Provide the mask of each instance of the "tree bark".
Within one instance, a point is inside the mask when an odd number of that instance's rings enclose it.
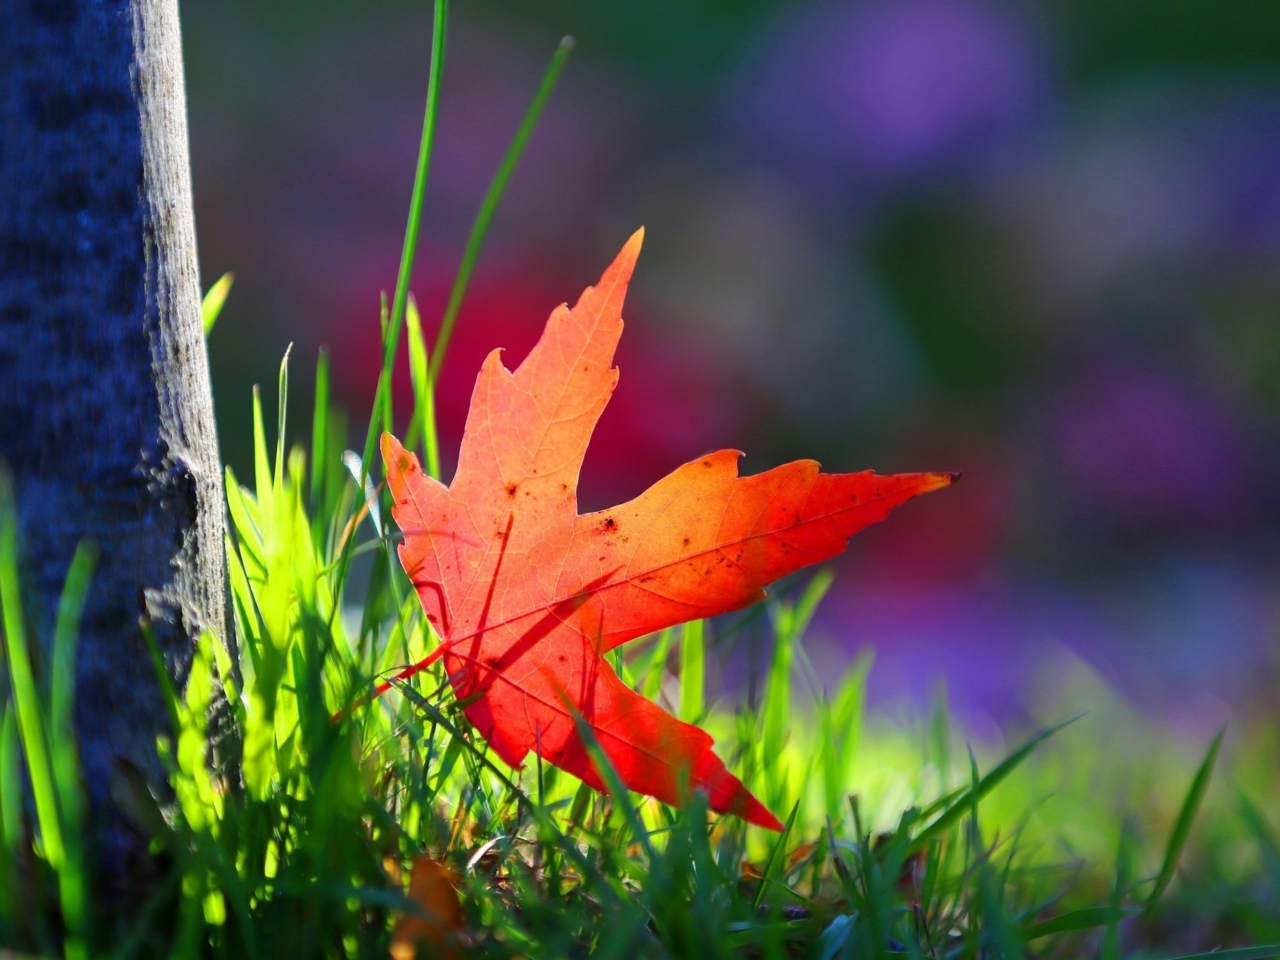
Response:
[[[103,858],[133,846],[110,800],[113,775],[124,761],[158,779],[155,737],[169,722],[138,621],[148,619],[173,678],[183,681],[200,630],[227,635],[223,491],[200,306],[177,0],[0,0],[0,456],[11,470],[23,543],[24,587],[35,632],[47,643],[68,563],[81,538],[97,541],[100,557],[81,630],[77,675],[76,721],[86,783],[100,819]]]

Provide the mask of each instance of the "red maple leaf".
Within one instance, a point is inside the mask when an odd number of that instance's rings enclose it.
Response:
[[[554,310],[539,341],[514,373],[503,368],[500,349],[488,354],[476,381],[454,481],[447,487],[423,473],[416,457],[388,434],[381,446],[398,524],[405,535],[399,556],[442,643],[428,659],[401,672],[410,675],[441,656],[469,721],[507,764],[518,768],[530,750],[600,790],[605,787],[578,733],[575,714],[587,724],[626,787],[669,803],[678,803],[682,781],[708,795],[711,808],[775,830],[782,825],[725,767],[706,732],[673,717],[623,684],[603,655],[620,644],[676,624],[739,609],[763,598],[765,585],[804,566],[828,559],[842,550],[850,536],[911,497],[949,485],[954,474],[822,474],[814,461],[796,461],[757,475],[738,477],[736,451],[719,451],[687,463],[626,504],[581,516],[576,509],[578,474],[593,430],[619,379],[611,359],[623,328],[621,308],[644,234],[638,230],[600,280],[573,306]]]

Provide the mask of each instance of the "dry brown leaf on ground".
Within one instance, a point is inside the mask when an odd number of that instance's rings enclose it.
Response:
[[[419,957],[456,957],[459,938],[465,928],[464,915],[456,888],[458,876],[451,868],[426,855],[417,859],[412,866],[408,896],[421,913],[407,913],[400,917],[393,932],[390,949],[391,960],[415,960]]]

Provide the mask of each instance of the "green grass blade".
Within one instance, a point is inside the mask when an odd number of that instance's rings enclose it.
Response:
[[[361,463],[353,451],[348,450],[343,453],[343,462],[352,476],[358,481],[363,477],[363,496],[369,513],[369,517],[379,538],[384,536],[378,492],[374,486],[367,470]]]
[[[59,875],[60,902],[67,934],[64,950],[68,960],[87,957],[89,913],[87,899],[88,883],[82,846],[82,835],[85,810],[80,781],[73,716],[77,643],[83,610],[98,553],[95,545],[83,540],[75,551],[60,600],[54,631],[50,688],[50,744],[54,778],[62,819],[65,860]]]
[[[45,856],[56,871],[64,865],[65,853],[55,780],[49,753],[45,718],[28,650],[17,564],[17,523],[8,476],[0,480],[0,604],[10,670],[11,690],[17,710],[18,725],[33,793]]]
[[[1270,944],[1270,945],[1222,950],[1218,950],[1177,957],[1172,960],[1260,960],[1280,956],[1280,944]]]
[[[419,312],[414,298],[410,295],[406,313],[411,381],[415,399],[414,415],[405,442],[406,449],[414,449],[420,434],[423,441],[427,472],[435,479],[440,480],[440,469],[437,424],[434,402],[434,385],[430,376],[428,355]]]
[[[433,383],[438,380],[457,317],[495,212],[552,92],[574,44],[573,38],[565,36],[555,51],[530,104],[483,199],[465,245],[463,256],[450,293],[430,358],[430,378]]]
[[[310,493],[310,503],[313,514],[319,515],[325,502],[325,480],[328,475],[329,407],[329,392],[330,382],[328,349],[322,346],[318,351],[312,429]]]
[[[144,622],[141,626],[143,636],[161,692],[168,713],[173,734],[176,736],[182,725],[178,695],[165,663],[163,656],[150,625]]]
[[[765,785],[765,804],[771,807],[778,806],[784,802],[790,771],[786,761],[792,706],[792,681],[793,665],[799,640],[799,607],[780,601],[772,610],[775,642],[766,680],[761,712],[761,731],[760,738],[761,764]]]
[[[1170,884],[1176,871],[1180,857],[1206,793],[1212,776],[1212,772],[1226,731],[1225,728],[1216,735],[1196,772],[1180,809],[1167,843],[1163,862],[1154,887],[1146,902],[1145,911],[1150,911]]]
[[[1259,850],[1260,855],[1274,891],[1280,890],[1280,843],[1270,825],[1258,807],[1244,794],[1240,792],[1238,800],[1241,815]]]
[[[50,692],[50,720],[55,752],[63,742],[70,742],[73,735],[73,714],[77,643],[83,610],[98,555],[97,546],[88,541],[81,541],[74,555],[61,597],[54,630]]]
[[[680,719],[690,723],[696,723],[704,714],[705,658],[705,621],[699,620],[684,624],[681,645],[681,690]]]
[[[573,704],[566,699],[565,704],[572,712],[577,729],[585,748],[610,795],[621,810],[635,839],[642,847],[646,855],[646,862],[651,865],[655,862],[656,856],[650,837],[631,799],[629,792],[596,739],[590,727]]]
[[[284,484],[284,472],[285,464],[288,386],[288,363],[293,346],[291,342],[287,347],[281,361],[278,378],[277,441],[274,468],[274,493],[282,493]]]
[[[795,801],[783,830],[776,840],[762,875],[760,883],[752,902],[753,912],[758,910],[769,887],[774,881],[780,869],[785,849],[799,810],[799,801]]]
[[[674,628],[667,628],[660,633],[651,650],[646,656],[643,671],[637,673],[642,695],[651,700],[656,698],[661,689],[662,680],[665,674],[668,655],[674,636]]]
[[[539,807],[488,758],[487,751],[478,749],[437,707],[406,683],[396,683],[397,689],[419,709],[428,715],[430,719],[451,735],[451,741],[442,765],[447,765],[449,756],[457,748],[462,748],[499,781],[508,791],[556,840],[557,847],[587,881],[593,891],[607,904],[619,902],[614,888],[601,877],[600,873],[583,854],[576,843],[561,833],[544,811]],[[589,797],[595,792],[583,782],[578,795]],[[582,817],[575,798],[574,805],[576,817],[570,817],[576,822]]]
[[[360,463],[363,474],[356,482],[356,491],[362,490],[376,450],[379,428],[389,431],[392,427],[391,390],[392,375],[416,251],[434,138],[447,25],[447,0],[435,0],[430,68],[422,135],[394,300],[389,312],[384,299],[381,313],[384,355]],[[348,537],[342,549],[333,583],[334,596],[341,598],[345,587],[355,537]],[[341,603],[334,605],[334,617]]]
[[[932,839],[940,835],[973,809],[975,805],[1029,757],[1038,746],[1065,727],[1079,719],[1084,714],[1077,714],[1038,734],[1003,761],[962,794],[959,798],[913,839],[912,850],[921,849]]]
[[[234,273],[227,272],[210,287],[202,301],[201,310],[204,335],[208,337],[215,325],[224,305],[234,280]]]
[[[838,822],[842,817],[844,799],[854,768],[861,742],[866,686],[873,659],[869,651],[862,651],[858,655],[852,667],[847,671],[833,697],[821,696],[818,703],[819,730],[821,735],[821,768],[827,817]]]
[[[584,823],[584,818],[595,792],[588,784],[582,782],[575,793],[568,816],[568,823],[575,827],[582,827]]]
[[[791,627],[797,639],[801,638],[806,632],[818,607],[834,581],[834,573],[830,570],[822,570],[815,574],[807,585],[795,607]]]
[[[1121,955],[1119,922],[1122,916],[1122,902],[1130,887],[1129,881],[1131,869],[1131,824],[1127,819],[1122,826],[1118,843],[1115,868],[1108,908],[1108,915],[1099,952],[1100,960],[1120,960]]]
[[[361,461],[366,472],[375,451],[379,422],[389,429],[391,373],[398,348],[418,241],[423,207],[433,150],[447,27],[448,0],[435,0],[428,85],[422,132],[401,258],[394,295],[384,332],[384,359]]]
[[[2,703],[0,711],[0,920],[12,921],[15,912],[18,908],[18,878],[17,868],[20,846],[23,839],[23,808],[20,736],[17,723],[16,709],[12,703]]]
[[[259,579],[266,579],[266,559],[264,553],[264,531],[259,529],[251,514],[247,491],[239,485],[230,465],[225,468],[225,492],[227,499],[232,531],[251,565],[253,574]]]
[[[1058,915],[1025,928],[1022,935],[1024,940],[1029,941],[1050,935],[1083,930],[1094,929],[1108,925],[1116,916],[1110,907],[1090,907]],[[1121,917],[1126,914],[1122,910]]]
[[[272,480],[270,461],[268,455],[260,387],[254,385],[253,392],[254,465],[255,494],[263,521],[263,535],[266,535],[266,527],[270,525]]]
[[[21,745],[16,708],[11,702],[4,705],[0,728],[0,825],[6,850],[10,851],[10,863],[23,832],[22,813]]]
[[[441,79],[445,53],[448,7],[447,0],[436,0],[434,7],[432,41],[428,85],[423,124],[401,259],[389,319],[388,345],[384,362],[387,367],[394,358],[399,325],[404,316],[415,257],[433,150]]]
[[[958,787],[942,795],[921,809],[918,819],[923,820],[952,805],[969,789],[965,787]]]

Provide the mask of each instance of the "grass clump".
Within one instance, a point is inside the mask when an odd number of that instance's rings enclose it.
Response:
[[[377,676],[426,654],[435,642],[401,570],[386,561],[389,539],[375,496],[356,496],[358,470],[309,473],[302,450],[268,449],[259,413],[254,489],[240,487],[229,474],[237,650],[202,636],[185,690],[166,689],[175,735],[158,742],[170,789],[132,782],[124,803],[151,840],[156,872],[146,900],[124,924],[94,910],[68,719],[70,691],[49,683],[22,652],[10,518],[0,530],[0,598],[5,604],[9,683],[0,761],[3,838],[0,944],[49,956],[172,957],[600,956],[605,957],[891,957],[1170,956],[1207,941],[1232,945],[1274,937],[1280,922],[1280,850],[1265,816],[1252,803],[1240,808],[1234,832],[1204,834],[1197,819],[1223,739],[1214,739],[1198,768],[1161,778],[1149,795],[1177,803],[1172,816],[1138,810],[1147,821],[1117,817],[1087,838],[1119,849],[1095,861],[1058,843],[1067,820],[1113,797],[1046,798],[1063,770],[1099,762],[1075,718],[1038,732],[993,764],[961,749],[945,709],[914,730],[863,715],[868,663],[859,661],[829,695],[806,693],[803,631],[830,578],[820,574],[795,598],[769,602],[772,655],[759,704],[732,710],[711,702],[698,684],[712,640],[706,623],[667,632],[619,666],[628,684],[673,700],[715,730],[745,781],[788,817],[780,836],[710,815],[700,793],[676,809],[614,789],[601,795],[548,765],[506,769],[469,730],[438,663],[373,702],[361,702]],[[350,552],[374,555],[361,617],[343,616],[336,589],[346,538],[363,538]],[[73,565],[55,660],[65,660],[91,557],[87,551]],[[220,735],[210,725],[210,705],[222,695],[231,709]],[[1224,816],[1222,800],[1209,795],[1215,821]],[[1264,948],[1249,948],[1235,957],[1272,955]],[[1194,849],[1194,870],[1178,873]]]

